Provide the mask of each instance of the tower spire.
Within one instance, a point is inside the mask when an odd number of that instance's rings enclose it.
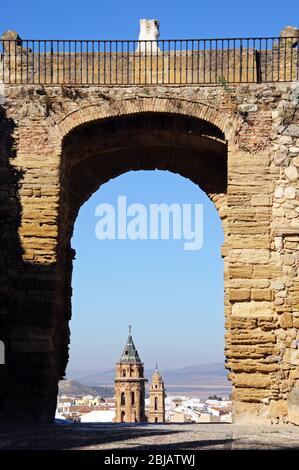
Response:
[[[158,364],[156,360],[156,367],[155,365],[156,371],[157,373],[158,371]]]
[[[129,332],[127,341],[121,357],[120,360],[121,363],[141,363],[141,361],[134,343],[133,341],[132,334],[132,328],[130,324],[129,327]]]

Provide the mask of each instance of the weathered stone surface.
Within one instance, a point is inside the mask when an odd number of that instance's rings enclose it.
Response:
[[[287,415],[288,413],[288,409],[286,400],[271,400],[269,406],[269,408],[268,413],[270,417],[276,417],[280,418]]]
[[[249,266],[232,266],[229,271],[230,277],[233,278],[238,278],[236,279],[243,278],[248,279],[252,278],[253,272],[253,267]]]
[[[239,387],[252,388],[257,388],[262,389],[269,388],[271,385],[271,379],[268,374],[250,373],[239,373],[236,378],[236,383],[237,383]]]
[[[264,300],[268,301],[272,300],[272,294],[271,290],[268,289],[268,290],[264,288],[265,289],[252,289],[251,296],[252,300]]]
[[[248,317],[254,317],[267,316],[273,314],[274,308],[271,302],[263,301],[251,301],[249,302],[235,302],[232,306],[232,315]]]
[[[282,270],[280,266],[274,266],[270,265],[262,266],[255,265],[254,268],[254,274],[256,278],[261,278],[274,279],[278,277],[282,274]]]
[[[271,288],[275,290],[279,290],[277,291],[284,289],[285,285],[283,281],[279,280],[278,280],[271,282]]]
[[[264,362],[260,360],[259,361],[255,361],[248,359],[247,359],[240,362],[231,362],[231,368],[233,372],[245,372],[250,373],[254,372],[265,373],[276,372],[280,370],[280,365],[277,363],[268,363],[264,361]]]
[[[249,331],[236,329],[231,331],[231,344],[246,344],[253,345],[255,344],[260,345],[266,343],[276,343],[276,337],[274,333],[256,329],[253,331],[249,329],[247,330]]]
[[[249,300],[251,296],[250,290],[246,289],[230,289],[230,299],[231,301],[240,300]]]
[[[281,31],[280,36],[280,37],[285,38],[299,38],[299,30],[297,27],[291,26],[287,26]],[[293,45],[296,45],[297,43],[298,42],[294,42]]]
[[[293,324],[293,318],[291,314],[289,313],[285,313],[280,316],[280,318],[279,323],[282,329],[283,328],[292,328]]]
[[[244,113],[245,112],[256,112],[257,110],[257,104],[254,104],[246,103],[238,106],[238,110]]]
[[[9,395],[6,385],[0,387],[0,415],[12,407],[44,421],[52,420],[57,380],[63,376],[67,362],[69,337],[68,322],[71,315],[71,275],[74,253],[69,247],[74,221],[81,206],[99,186],[117,175],[133,170],[169,170],[188,178],[205,191],[213,202],[222,220],[225,239],[223,251],[225,280],[226,353],[234,387],[235,409],[285,419],[286,396],[298,378],[298,317],[299,293],[298,168],[298,111],[294,110],[294,84],[253,84],[232,87],[229,95],[222,86],[124,86],[5,86],[5,104],[0,119],[0,215],[5,217],[5,224],[0,225],[0,262],[4,275],[0,271],[0,313],[2,297],[7,315],[17,325],[47,329],[48,338],[39,331],[14,330],[11,324],[10,363],[17,364],[18,355],[26,355],[28,387],[32,376],[40,385],[42,393],[38,399],[32,395],[24,399],[21,391],[13,383],[14,393]],[[288,115],[292,116],[292,123],[281,123]],[[12,375],[24,372],[17,365]],[[251,115],[245,118],[239,112],[243,109]]]
[[[257,319],[255,318],[247,318],[243,316],[239,316],[233,315],[229,318],[230,329],[237,329],[239,334],[239,329],[247,329],[245,330],[255,329],[257,326]]]
[[[288,394],[287,404],[288,412],[288,418],[290,422],[299,425],[299,387],[297,386],[298,387],[294,387],[292,391]]]
[[[253,195],[251,201],[253,206],[269,206],[270,204],[270,197],[268,196]]]
[[[299,137],[299,126],[294,124],[289,124],[284,132],[284,133],[293,137]]]
[[[294,166],[290,166],[285,169],[285,175],[289,181],[293,182],[297,181],[298,177],[298,171],[296,167]]]
[[[265,343],[267,344],[251,345],[247,345],[239,344],[230,346],[230,351],[228,354],[229,357],[231,357],[243,359],[264,358],[270,355],[273,355],[275,351],[275,347],[274,343]]]
[[[242,262],[248,264],[263,264],[269,262],[270,258],[270,254],[269,250],[261,249],[249,249],[243,248],[245,249],[235,249],[231,250],[230,255],[230,260],[231,262],[242,263]]]
[[[287,187],[286,189],[285,187],[284,193],[284,197],[287,199],[295,199],[296,197],[296,188],[291,187]]]
[[[234,400],[242,402],[245,402],[258,403],[269,396],[269,393],[267,389],[260,388],[254,387],[256,388],[250,388],[240,387],[235,390],[234,395]]]
[[[290,363],[295,366],[299,366],[299,349],[295,349],[290,350]]]

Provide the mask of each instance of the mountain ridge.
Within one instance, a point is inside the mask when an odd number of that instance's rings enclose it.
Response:
[[[169,369],[161,370],[162,375],[165,383],[169,385],[175,384],[178,385],[200,385],[202,384],[207,385],[211,384],[220,385],[229,385],[229,382],[227,378],[227,372],[224,367],[224,363],[220,362],[197,364],[175,369]],[[107,369],[98,373],[85,376],[78,378],[79,383],[90,386],[111,385],[114,383],[115,373],[115,369]],[[144,375],[149,378],[153,373],[155,369],[146,369]]]

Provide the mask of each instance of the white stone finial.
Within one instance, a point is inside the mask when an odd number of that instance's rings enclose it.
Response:
[[[138,45],[137,51],[146,54],[156,54],[159,52],[158,41],[160,34],[159,27],[160,29],[160,24],[158,20],[154,19],[148,20],[150,19],[140,19],[140,32],[138,40],[140,41]]]

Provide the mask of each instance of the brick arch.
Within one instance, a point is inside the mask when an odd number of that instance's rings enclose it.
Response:
[[[172,114],[180,114],[206,121],[215,126],[224,133],[227,140],[232,131],[238,124],[238,118],[230,113],[225,113],[210,105],[197,101],[173,97],[169,98],[155,97],[135,97],[127,99],[106,100],[99,104],[89,105],[71,112],[55,123],[55,127],[51,129],[62,139],[77,127],[91,122],[118,116],[118,117],[132,114],[152,112]]]
[[[185,108],[185,113],[179,113],[176,108],[169,112],[165,106],[164,111],[160,112],[156,109],[153,113],[149,107],[146,112],[141,108],[129,107],[129,112],[125,114],[115,114],[109,117],[105,112],[98,119],[98,113],[93,113],[92,119],[89,112],[84,115],[85,121],[78,121],[77,112],[68,116],[77,116],[69,121],[70,129],[61,140],[61,159],[60,168],[63,175],[71,173],[81,180],[83,175],[89,180],[88,190],[83,200],[77,202],[77,210],[100,185],[126,171],[142,169],[153,169],[168,170],[186,177],[201,187],[215,205],[222,220],[227,216],[224,208],[226,204],[227,174],[227,143],[224,132],[214,124],[202,118],[194,117]],[[152,145],[161,146],[163,140],[163,156],[152,158]],[[126,155],[128,165],[119,164],[120,155]],[[89,168],[94,165],[95,159],[97,168],[91,179]],[[108,149],[114,161],[119,163],[114,165],[109,158],[105,163]],[[138,158],[138,151],[142,146],[145,159]],[[75,193],[81,192],[81,185],[75,185]],[[140,129],[142,135],[141,139],[136,131]],[[117,172],[112,166],[120,166]],[[170,151],[177,146],[177,152]],[[183,151],[185,158],[180,159]],[[202,159],[202,168],[198,165]],[[111,167],[111,171],[107,171],[107,167]],[[89,165],[84,161],[89,159]]]

